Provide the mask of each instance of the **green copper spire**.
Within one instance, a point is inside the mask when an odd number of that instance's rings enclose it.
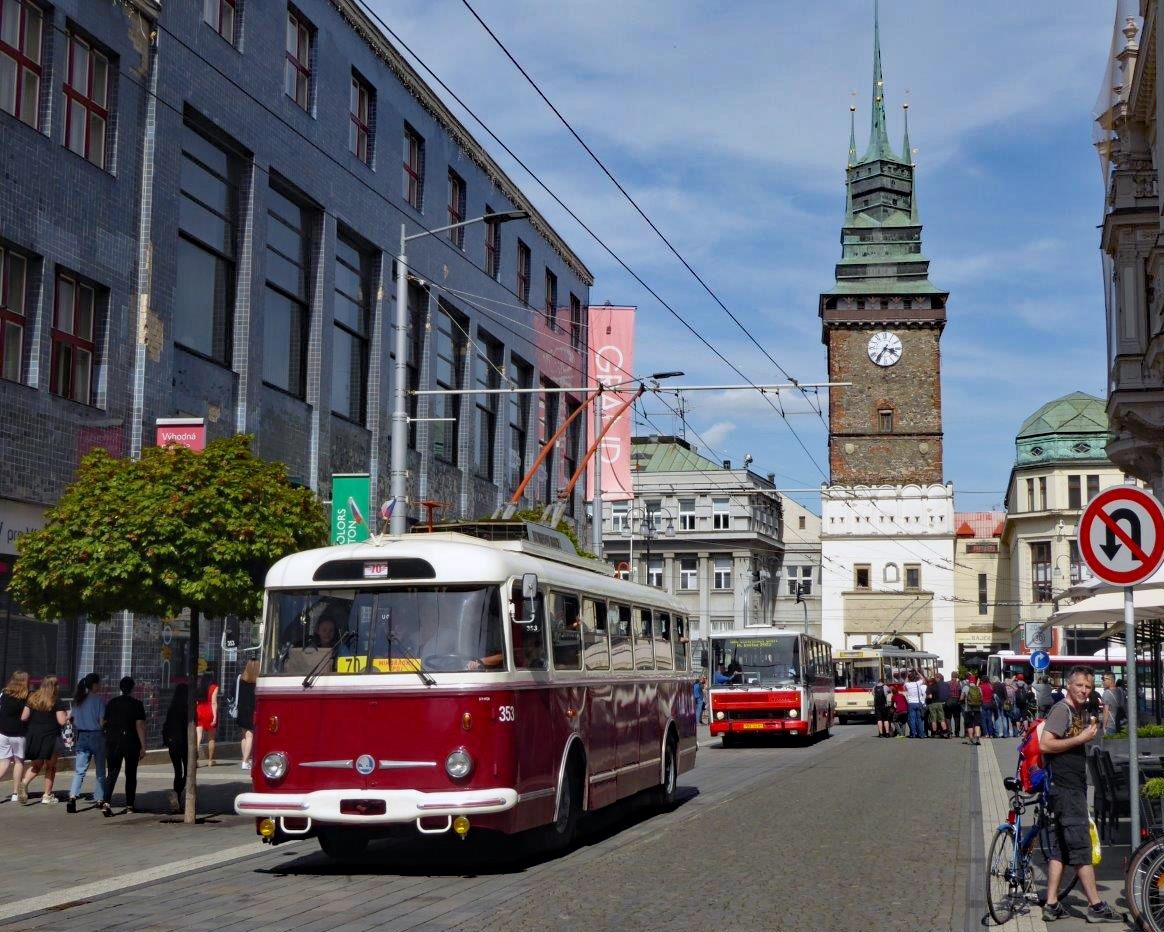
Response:
[[[862,161],[867,162],[882,158],[892,159],[896,160],[887,136],[884,102],[884,85],[881,62],[879,38],[879,1],[875,0],[874,49],[874,61],[871,126],[869,145]]]
[[[902,155],[903,161],[907,164],[913,165],[909,136],[909,130],[908,121],[909,105],[908,101],[903,104],[904,124],[904,133]]]
[[[848,155],[848,166],[851,167],[856,163],[857,157],[857,152],[855,134],[855,105],[850,105],[850,137]]]

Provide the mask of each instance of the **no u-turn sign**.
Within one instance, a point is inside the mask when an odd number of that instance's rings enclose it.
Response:
[[[1103,581],[1119,586],[1133,586],[1153,574],[1164,561],[1164,508],[1154,496],[1135,486],[1119,486],[1101,492],[1088,503],[1079,522],[1078,538],[1081,554],[1092,572]]]

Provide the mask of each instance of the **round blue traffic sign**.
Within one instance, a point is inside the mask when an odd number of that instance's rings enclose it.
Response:
[[[1050,664],[1050,656],[1046,651],[1040,650],[1031,654],[1029,663],[1035,671],[1042,671],[1047,669]]]

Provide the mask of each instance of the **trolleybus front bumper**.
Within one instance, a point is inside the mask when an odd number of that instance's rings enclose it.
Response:
[[[502,812],[513,808],[519,799],[515,789],[506,788],[441,792],[425,792],[413,790],[366,790],[353,788],[320,790],[303,793],[242,793],[235,799],[235,810],[240,815],[301,820],[306,819],[316,822],[357,825],[408,823],[420,819],[481,815]]]

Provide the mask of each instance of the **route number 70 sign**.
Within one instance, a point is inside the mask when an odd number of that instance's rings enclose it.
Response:
[[[1153,495],[1135,486],[1124,485],[1108,489],[1093,497],[1084,510],[1078,526],[1078,543],[1084,560],[1095,576],[1113,585],[1132,586],[1144,581],[1156,571],[1164,560],[1164,507]]]

